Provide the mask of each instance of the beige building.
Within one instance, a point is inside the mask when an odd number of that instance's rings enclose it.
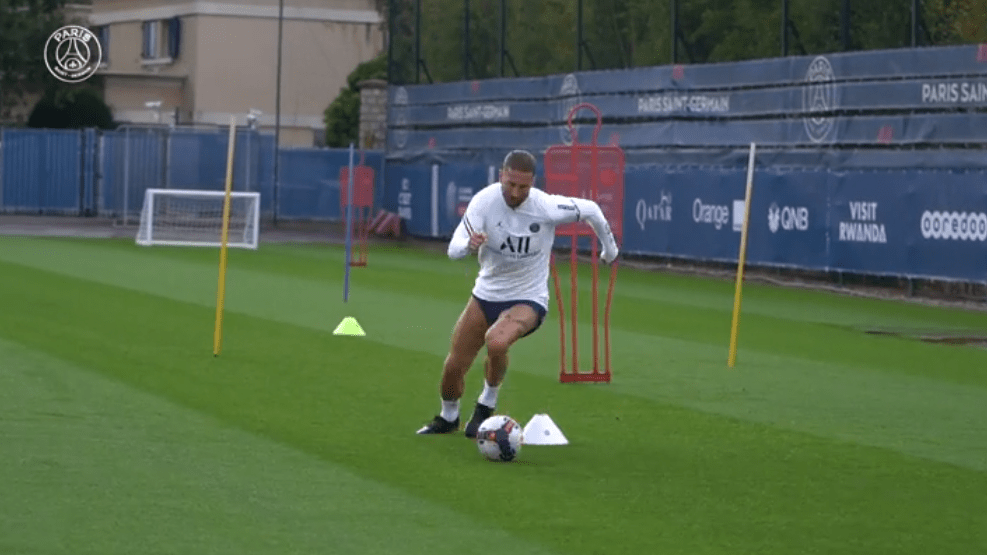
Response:
[[[118,122],[149,123],[206,126],[226,126],[235,115],[239,124],[247,123],[247,115],[254,111],[259,129],[272,130],[275,125],[277,82],[278,24],[279,0],[226,0],[204,1],[174,0],[93,0],[89,23],[103,43],[104,63],[98,74],[104,76],[105,98]],[[324,133],[323,111],[346,84],[346,77],[359,63],[372,59],[384,49],[384,37],[381,15],[374,9],[375,0],[284,0],[281,83],[281,143],[287,145],[312,145]]]

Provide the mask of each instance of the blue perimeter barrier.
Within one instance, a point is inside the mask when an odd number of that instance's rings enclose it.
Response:
[[[987,46],[974,45],[791,57],[718,64],[668,66],[584,72],[538,78],[508,79],[390,87],[387,158],[414,156],[430,152],[518,147],[539,150],[569,139],[565,124],[570,108],[583,101],[596,105],[604,116],[601,142],[617,141],[625,150],[665,147],[743,147],[751,142],[778,147],[833,146],[965,145],[982,141],[987,108]]]
[[[987,283],[987,171],[918,171],[862,170],[842,171],[760,168],[755,171],[746,259],[753,265]],[[746,167],[661,166],[640,164],[628,166],[625,176],[624,236],[622,248],[625,253],[722,262],[737,262],[746,183]],[[452,163],[418,164],[388,164],[385,208],[400,213],[411,235],[447,238],[451,235],[469,198],[488,183],[496,166]]]
[[[696,66],[684,65],[583,72],[537,78],[500,79],[391,87],[383,207],[402,214],[409,234],[448,238],[473,193],[496,179],[494,172],[508,150],[524,148],[541,157],[548,147],[573,141],[566,122],[570,109],[581,101],[594,104],[603,114],[597,142],[618,145],[626,151],[624,253],[735,263],[738,257],[748,145],[758,144],[747,261],[755,265],[987,283],[987,44],[793,57]],[[575,139],[589,144],[594,125],[585,112],[575,115]]]
[[[135,219],[142,208],[145,189],[152,188],[223,190],[225,186],[228,132],[221,130],[150,128],[133,128],[113,131],[16,129],[0,128],[0,212],[87,215]],[[280,186],[275,196],[273,135],[240,128],[236,135],[237,147],[234,160],[234,191],[260,191],[262,215],[274,216],[276,196],[277,216],[284,219],[341,220],[339,170],[349,164],[349,149],[283,148],[279,150]],[[383,171],[383,152],[366,150],[363,163],[376,171],[375,206],[381,206],[384,192],[380,184]]]
[[[375,206],[399,213],[410,235],[448,238],[473,193],[496,179],[495,171],[507,150],[526,147],[540,156],[547,147],[572,140],[561,122],[576,101],[589,100],[605,108],[600,143],[618,143],[626,152],[624,252],[712,261],[736,261],[739,248],[738,212],[745,185],[746,149],[751,141],[759,143],[750,226],[749,263],[758,265],[987,283],[987,158],[983,154],[987,100],[987,49],[967,46],[656,68],[392,88],[388,152],[367,152],[365,162],[376,170]],[[159,129],[118,130],[109,132],[0,129],[0,212],[63,213],[137,217],[146,187],[223,189],[227,136],[225,130]],[[280,218],[340,220],[338,170],[349,163],[347,149],[280,149],[280,185],[275,193],[273,169],[274,143],[270,135],[240,129],[234,169],[234,189],[261,191],[263,214]],[[575,127],[579,141],[588,142],[592,127],[583,121]],[[919,144],[944,148],[908,148]]]

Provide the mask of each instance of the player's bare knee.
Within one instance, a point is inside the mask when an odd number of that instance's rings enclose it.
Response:
[[[501,357],[506,356],[512,342],[507,334],[500,332],[495,332],[486,334],[486,343],[488,355],[492,357]]]
[[[451,352],[446,358],[443,369],[445,373],[459,377],[461,379],[468,372],[469,368],[472,364],[472,358],[470,358],[459,356]]]

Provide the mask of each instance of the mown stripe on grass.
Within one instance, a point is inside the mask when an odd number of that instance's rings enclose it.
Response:
[[[624,393],[816,435],[878,447],[979,470],[987,468],[987,427],[980,425],[985,396],[987,353],[975,349],[922,344],[897,338],[874,337],[818,323],[802,323],[754,314],[742,319],[739,364],[733,371],[725,368],[728,313],[659,303],[648,299],[619,297],[614,318],[638,330],[614,329],[615,383],[600,394]],[[285,266],[306,267],[286,254],[307,250],[297,247],[242,254],[236,261],[252,269],[232,267],[226,310],[328,332],[345,316],[355,315],[368,331],[373,342],[440,356],[446,352],[450,325],[461,308],[462,299],[448,300],[448,284],[440,274],[417,295],[391,291],[385,283],[410,280],[406,270],[439,267],[400,251],[390,265],[398,271],[374,273],[379,287],[356,289],[353,302],[344,305],[333,293],[333,283],[279,272]],[[26,244],[50,246],[54,251],[31,250],[22,245],[16,257],[6,250],[3,255],[64,273],[206,306],[215,304],[213,253],[192,249],[138,249],[130,244],[35,240]],[[552,378],[558,369],[557,321],[553,313],[540,332],[520,343],[513,354],[512,373],[524,372]],[[590,365],[590,336],[584,327],[581,353],[584,369]],[[198,323],[202,348],[211,343],[210,319]],[[264,270],[266,255],[282,262]],[[694,288],[709,293],[710,283],[701,281]],[[901,307],[907,311],[926,312],[927,307]],[[631,285],[639,284],[639,276],[631,272]],[[377,253],[377,261],[389,260],[385,253]],[[235,330],[227,330],[228,341],[235,337]],[[711,344],[690,338],[705,337]],[[470,396],[477,385],[470,381]]]
[[[141,553],[251,554],[380,553],[462,554],[472,552],[477,544],[477,530],[482,528],[484,541],[511,546],[511,552],[545,554],[552,552],[501,529],[376,481],[355,475],[341,466],[181,406],[39,352],[0,339],[0,423],[2,494],[0,498],[0,553],[126,555]]]
[[[620,337],[624,365],[609,388],[620,393],[736,418],[852,443],[883,448],[913,456],[987,472],[987,389],[912,375],[900,375],[871,371],[864,367],[822,363],[790,356],[743,351],[735,368],[726,368],[726,349],[711,349],[697,342],[626,333]]]
[[[0,319],[0,335],[213,416],[220,421],[300,449],[363,476],[449,508],[534,543],[567,553],[634,552],[693,553],[757,553],[828,552],[964,553],[983,543],[986,526],[985,474],[846,443],[831,441],[596,388],[559,386],[548,376],[514,373],[502,408],[523,418],[526,411],[547,408],[574,441],[565,449],[527,449],[518,465],[497,465],[484,462],[462,437],[420,438],[410,432],[422,406],[434,407],[434,399],[421,399],[420,391],[434,388],[439,357],[231,313],[231,337],[224,355],[215,360],[198,347],[200,321],[209,321],[209,308],[5,264],[0,280],[12,317]]]

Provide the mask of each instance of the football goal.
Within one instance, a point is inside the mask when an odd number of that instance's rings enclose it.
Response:
[[[224,205],[224,191],[160,189],[147,189],[145,195],[136,242],[140,245],[211,246],[221,246]],[[258,245],[260,202],[260,194],[256,192],[231,192],[227,246],[232,247],[256,249]]]

